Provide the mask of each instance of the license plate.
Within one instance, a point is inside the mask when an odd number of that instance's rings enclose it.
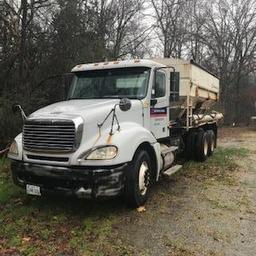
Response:
[[[39,186],[29,185],[27,183],[26,188],[26,193],[29,195],[41,196],[40,186],[39,188]]]

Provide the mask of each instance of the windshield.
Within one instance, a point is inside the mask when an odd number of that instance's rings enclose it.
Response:
[[[150,73],[150,68],[144,67],[130,67],[132,68],[127,68],[109,69],[101,70],[85,71],[76,73],[73,81],[70,94],[69,99],[90,99],[113,98],[120,98],[141,99],[146,96]]]

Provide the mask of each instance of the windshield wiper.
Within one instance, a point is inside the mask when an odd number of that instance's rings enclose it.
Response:
[[[83,100],[98,99],[120,99],[125,98],[132,99],[136,99],[138,100],[142,98],[134,96],[120,95],[114,95],[112,96],[104,96],[98,97],[82,98],[76,97],[72,98],[68,98],[67,101],[72,100]]]
[[[124,97],[117,95],[104,95],[106,96],[102,96],[101,98],[106,99],[106,98],[113,99],[120,99]]]
[[[103,96],[100,98],[105,99],[121,99],[125,98],[132,99],[140,99],[136,96],[122,95],[114,95],[110,96]]]
[[[83,100],[96,99],[101,99],[101,97],[97,97],[83,98],[76,97],[74,98],[69,98],[66,100]]]

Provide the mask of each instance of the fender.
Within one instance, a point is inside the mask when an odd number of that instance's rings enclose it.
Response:
[[[157,141],[153,134],[139,124],[130,122],[120,122],[121,129],[120,131],[116,131],[113,136],[109,135],[109,128],[103,131],[101,137],[95,146],[113,145],[118,148],[118,154],[114,159],[110,160],[85,160],[79,165],[96,166],[105,166],[116,165],[132,161],[134,155],[139,146],[143,143],[146,142],[150,144],[154,150],[156,155],[157,159],[160,151],[158,151]]]
[[[122,161],[128,162],[132,161],[134,154],[141,144],[146,142],[150,144],[151,145],[154,152],[155,152],[157,168],[156,180],[158,180],[162,164],[162,160],[160,152],[160,145],[157,141],[153,134],[143,127],[135,123],[126,123],[121,127],[126,127],[126,129],[120,132],[117,136],[113,137],[113,144],[119,147],[120,151],[119,159]]]

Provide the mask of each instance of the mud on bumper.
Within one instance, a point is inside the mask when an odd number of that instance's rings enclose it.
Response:
[[[67,167],[53,166],[38,164],[27,163],[16,161],[12,161],[11,166],[13,180],[16,185],[25,188],[27,184],[39,186],[42,194],[47,194],[52,193],[56,194],[73,195],[80,197],[89,197],[93,198],[104,197],[110,197],[120,195],[124,191],[125,176],[128,163],[116,166],[100,168],[101,167]]]

